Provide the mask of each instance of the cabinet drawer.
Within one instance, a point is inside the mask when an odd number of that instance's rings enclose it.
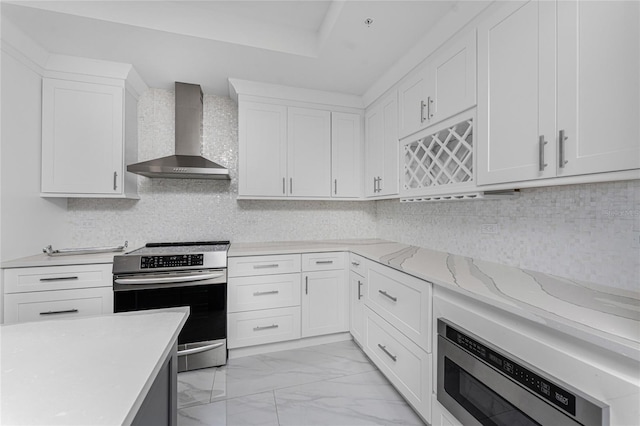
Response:
[[[366,312],[366,353],[380,370],[424,419],[430,420],[430,399],[432,383],[431,366],[431,356],[367,307]]]
[[[112,264],[92,264],[90,265],[81,265],[25,268],[4,269],[4,293],[14,293],[70,289],[100,287],[112,287]]]
[[[267,256],[233,257],[228,259],[228,276],[233,277],[280,274],[300,272],[301,260],[300,255],[269,255]]]
[[[228,316],[228,346],[230,349],[295,339],[301,338],[300,327],[300,307],[290,307],[288,308],[273,309],[258,311],[230,313]]]
[[[302,270],[305,272],[342,269],[345,268],[345,261],[346,253],[342,252],[331,252],[327,253],[312,253],[302,254]]]
[[[373,310],[425,350],[431,353],[431,284],[388,267],[372,262],[367,262],[368,267],[367,281],[366,304]]]
[[[273,275],[249,277],[236,277],[228,279],[228,312],[236,312],[285,307],[300,305],[300,284],[301,274],[295,274]]]
[[[350,270],[364,277],[366,272],[366,259],[361,256],[351,253],[350,252],[349,264]]]
[[[4,298],[4,319],[6,324],[52,319],[104,314],[113,313],[113,291],[111,287],[70,290],[6,294]]]

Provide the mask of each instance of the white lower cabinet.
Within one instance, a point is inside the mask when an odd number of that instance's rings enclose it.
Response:
[[[366,288],[366,283],[365,278],[352,270],[350,272],[349,294],[349,308],[350,326],[349,328],[354,340],[362,346],[365,341],[365,307],[364,300]]]
[[[228,300],[227,309],[229,313],[265,309],[296,306],[300,306],[300,274],[283,274],[279,275],[273,275],[242,277],[234,277],[228,279]]]
[[[365,352],[388,379],[423,418],[428,421],[431,417],[431,403],[430,399],[432,386],[431,355],[425,351],[379,316],[369,308],[365,308],[366,312],[366,339]]]
[[[300,307],[294,307],[243,312],[232,313],[228,314],[228,340],[227,344],[230,349],[296,339],[300,338]]]
[[[450,412],[443,407],[437,399],[436,395],[432,394],[431,426],[463,426]]]
[[[113,313],[112,264],[101,264],[67,265],[45,267],[8,268],[3,270],[4,302],[4,323],[8,324],[49,319]]]

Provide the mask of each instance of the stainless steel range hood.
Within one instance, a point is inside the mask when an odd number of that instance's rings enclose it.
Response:
[[[199,85],[175,82],[175,155],[160,158],[133,164],[127,166],[127,171],[151,178],[179,178],[202,179],[230,179],[228,169],[201,156],[203,116],[203,94]]]

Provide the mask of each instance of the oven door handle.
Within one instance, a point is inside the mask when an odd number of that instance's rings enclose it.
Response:
[[[150,284],[177,283],[193,282],[224,277],[225,273],[216,272],[216,273],[193,274],[189,275],[177,276],[173,275],[164,277],[142,278],[118,278],[113,281],[117,284],[125,284],[129,285]]]
[[[200,347],[189,349],[182,350],[177,352],[177,355],[180,356],[190,355],[203,352],[210,350],[215,349],[224,345],[224,342],[219,342],[221,343],[217,343]]]

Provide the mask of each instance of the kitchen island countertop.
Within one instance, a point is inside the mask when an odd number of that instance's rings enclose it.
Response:
[[[522,317],[619,353],[635,360],[640,359],[640,293],[556,276],[552,275],[396,242],[378,239],[340,240],[240,243],[232,243],[228,257],[296,253],[348,251],[422,279],[442,288],[459,293]]]
[[[97,316],[22,323],[0,326],[2,392],[0,400],[1,415],[0,423],[9,425],[126,425],[132,422],[167,357],[175,348],[177,337],[189,314],[189,307]]]

